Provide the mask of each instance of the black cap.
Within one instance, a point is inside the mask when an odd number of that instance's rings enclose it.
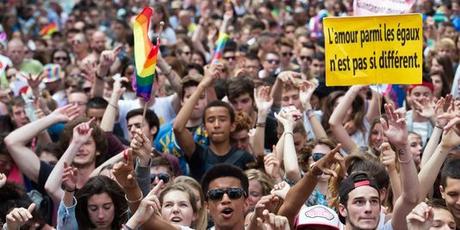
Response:
[[[348,199],[348,194],[353,190],[358,187],[365,186],[370,186],[374,188],[378,191],[379,191],[379,187],[375,180],[365,172],[361,171],[356,171],[358,172],[354,172],[340,183],[339,191],[340,203],[344,204]]]

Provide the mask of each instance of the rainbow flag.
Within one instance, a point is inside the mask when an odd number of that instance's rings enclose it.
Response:
[[[58,27],[57,27],[56,23],[52,22],[45,26],[40,30],[40,35],[43,37],[50,37],[53,33],[58,31]]]
[[[141,97],[147,102],[150,98],[152,90],[152,85],[154,80],[155,70],[160,43],[159,39],[157,40],[157,44],[153,45],[148,36],[148,30],[150,26],[150,21],[153,14],[153,8],[145,7],[141,13],[137,15],[134,21],[133,29],[134,39],[134,56],[135,60],[136,80],[136,90],[137,96]]]
[[[222,59],[223,55],[223,52],[226,44],[229,39],[229,35],[225,33],[219,33],[219,35],[218,39],[216,43],[216,46],[213,57],[213,61],[219,60]]]

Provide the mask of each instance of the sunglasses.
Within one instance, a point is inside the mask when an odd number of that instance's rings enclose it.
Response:
[[[303,60],[311,61],[313,59],[309,56],[300,56],[300,59]]]
[[[54,57],[54,60],[57,61],[66,61],[69,59],[66,57]]]
[[[266,61],[271,64],[278,64],[281,62],[279,60],[269,59],[266,60]]]
[[[294,54],[291,52],[285,52],[281,53],[283,57],[290,57]]]
[[[318,161],[319,160],[324,156],[327,154],[321,153],[312,153],[312,158],[314,162]]]
[[[163,181],[165,184],[169,182],[170,178],[169,174],[165,173],[161,173],[157,174],[150,174],[151,183],[153,183],[158,176],[158,179]]]
[[[224,57],[222,58],[228,61],[233,60],[235,60],[235,56],[226,56],[228,57]]]
[[[224,194],[227,194],[230,199],[232,199],[232,200],[241,198],[243,195],[246,196],[246,192],[241,188],[223,188],[221,189],[213,189],[208,191],[207,194],[206,193],[208,199],[215,201],[219,201],[223,198]]]

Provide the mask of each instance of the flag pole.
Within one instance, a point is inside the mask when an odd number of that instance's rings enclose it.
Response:
[[[151,100],[154,93],[154,84],[152,84],[152,86],[150,98],[148,101],[145,101],[145,99],[143,99],[144,101],[143,115],[142,116],[143,118],[141,127],[143,127],[145,123],[146,117],[146,112],[148,105]],[[164,23],[162,20],[160,23],[159,31],[156,38],[156,45],[159,45],[160,43],[160,37],[162,32],[163,32]],[[162,52],[159,50],[158,50],[158,52]],[[159,49],[159,47],[157,48]]]

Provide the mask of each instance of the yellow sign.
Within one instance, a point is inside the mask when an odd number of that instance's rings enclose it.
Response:
[[[382,83],[393,84],[416,84],[422,82],[422,70],[423,60],[422,51],[423,47],[422,16],[419,14],[409,14],[405,15],[371,16],[361,17],[330,17],[323,19],[325,47],[326,86],[340,86],[362,84],[378,84]]]

